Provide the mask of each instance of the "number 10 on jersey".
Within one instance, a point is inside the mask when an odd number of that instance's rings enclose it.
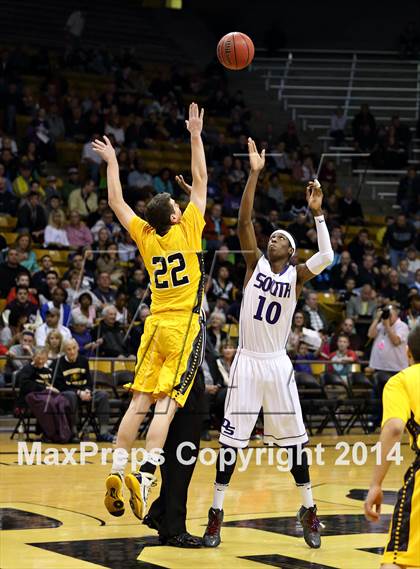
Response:
[[[266,300],[267,300],[265,296],[259,295],[259,302],[256,313],[253,317],[260,321],[266,320],[265,321],[270,324],[276,324],[280,318],[281,310],[281,305],[279,302],[273,301],[268,304],[265,309]]]

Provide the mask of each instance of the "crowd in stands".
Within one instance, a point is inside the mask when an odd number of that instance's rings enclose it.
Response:
[[[139,216],[144,217],[146,203],[155,193],[168,192],[184,206],[188,199],[182,179],[175,182],[176,173],[162,163],[159,169],[148,167],[141,153],[160,149],[163,142],[176,149],[189,142],[184,122],[186,105],[194,98],[206,108],[205,139],[209,177],[208,186],[209,201],[203,238],[207,279],[205,306],[208,317],[206,356],[202,369],[208,394],[209,412],[221,421],[228,374],[236,346],[244,267],[236,230],[237,211],[248,172],[247,137],[253,134],[253,116],[240,91],[231,94],[220,66],[209,65],[203,72],[172,67],[147,74],[128,50],[117,56],[98,50],[88,56],[81,48],[71,52],[58,68],[47,51],[29,55],[18,49],[2,53],[0,71],[0,105],[4,110],[0,135],[0,216],[11,219],[8,231],[17,234],[11,243],[5,232],[0,238],[0,299],[4,299],[0,333],[0,353],[9,355],[2,379],[7,385],[24,364],[16,357],[34,356],[36,347],[47,348],[43,366],[62,368],[65,351],[77,347],[77,357],[135,358],[150,304],[147,274],[139,252],[108,206],[105,169],[91,147],[91,141],[105,132],[117,150],[124,195]],[[310,359],[329,361],[330,370],[345,378],[353,362],[367,360],[380,332],[396,325],[404,334],[420,322],[420,251],[419,221],[420,178],[412,167],[401,181],[398,202],[402,208],[373,232],[351,187],[341,187],[334,161],[325,161],[319,176],[325,195],[324,205],[334,253],[334,262],[307,286],[297,308],[288,345],[289,352],[296,361],[296,370],[311,373]],[[297,241],[298,252],[291,262],[303,261],[301,256],[317,248],[316,233],[306,207],[305,186],[314,176],[320,158],[310,145],[302,143],[296,124],[291,121],[279,136],[270,131],[257,144],[269,153],[256,195],[254,223],[258,246],[264,251],[271,231],[286,225]],[[352,130],[357,149],[369,151],[389,167],[404,167],[410,132],[395,116],[389,128],[379,132],[373,116],[365,105],[353,121]],[[62,68],[113,76],[83,96],[68,83]],[[62,175],[56,168],[57,144],[62,140],[81,144],[81,158]],[[332,133],[341,145],[347,127],[337,113]],[[43,77],[38,95],[24,79],[29,72]],[[17,119],[23,115],[30,117],[24,135],[18,136]],[[379,309],[393,304],[392,317],[381,320]],[[332,315],[322,299],[333,296],[337,310]],[[73,417],[76,412],[74,394],[68,397]],[[355,233],[349,232],[353,225],[361,228]]]

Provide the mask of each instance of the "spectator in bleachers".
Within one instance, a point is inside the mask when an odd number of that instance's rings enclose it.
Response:
[[[416,325],[420,323],[420,293],[415,292],[409,295],[409,308],[402,313],[401,318],[408,326],[410,330],[415,329]]]
[[[388,286],[381,291],[383,296],[389,301],[397,303],[399,307],[406,308],[408,304],[408,293],[409,289],[406,285],[399,282],[399,275],[397,269],[392,269],[389,274],[389,282]]]
[[[122,230],[121,226],[115,221],[113,212],[109,207],[103,211],[101,218],[95,224],[91,229],[91,232],[94,239],[96,242],[99,231],[104,228],[108,230],[109,234],[112,239],[118,237]]]
[[[62,117],[59,113],[59,108],[57,103],[52,103],[50,107],[47,115],[47,119],[49,127],[49,131],[52,138],[55,141],[64,139],[65,131],[65,125],[64,121]]]
[[[92,141],[96,139],[101,137],[101,133],[95,132],[92,136],[90,141],[86,142],[83,147],[82,152],[82,162],[87,168],[90,177],[95,183],[99,181],[100,167],[103,160],[92,150]]]
[[[358,270],[357,283],[358,287],[362,287],[363,285],[368,284],[373,288],[376,288],[379,276],[379,272],[377,267],[375,265],[375,259],[373,255],[368,254],[364,254],[362,263]]]
[[[330,135],[333,139],[334,146],[340,146],[344,143],[347,119],[342,108],[338,107],[334,112],[331,117],[330,124]]]
[[[24,271],[19,261],[20,258],[19,251],[13,246],[8,248],[7,255],[5,262],[0,264],[0,298],[6,298],[11,288],[15,285],[18,274]]]
[[[287,350],[292,355],[297,355],[299,345],[301,341],[307,345],[308,349],[315,351],[319,350],[321,346],[321,337],[319,333],[311,329],[305,327],[305,315],[303,311],[297,310],[294,315],[290,334],[287,343]]]
[[[65,341],[64,350],[64,355],[58,360],[55,372],[55,385],[63,395],[67,398],[70,403],[74,426],[78,424],[78,418],[80,407],[85,404],[90,406],[90,410],[97,418],[99,423],[100,433],[97,438],[98,442],[113,442],[113,436],[108,433],[109,427],[109,421],[110,407],[108,395],[105,391],[95,390],[90,373],[89,364],[88,360],[83,356],[79,354],[79,348],[77,342],[73,339]]]
[[[319,174],[318,178],[326,193],[334,192],[337,181],[337,175],[335,165],[333,160],[328,160],[323,163]],[[315,178],[315,172],[313,176]]]
[[[39,287],[38,292],[39,290],[39,296],[40,304],[44,304],[52,299],[52,293],[58,284],[59,283],[59,279],[57,271],[50,269],[46,273],[45,283]]]
[[[220,265],[217,270],[215,278],[214,276],[206,289],[207,297],[210,302],[216,300],[221,299],[229,303],[233,301],[234,285],[230,279],[230,275],[229,270],[226,266]]]
[[[346,280],[350,278],[356,279],[358,273],[358,269],[357,264],[353,261],[349,252],[344,250],[341,254],[339,262],[334,266],[332,267],[331,274],[331,286],[336,289],[344,289]]]
[[[86,181],[80,189],[75,189],[70,193],[68,201],[68,207],[70,211],[78,211],[83,218],[87,218],[90,213],[96,211],[98,206],[98,202],[96,190],[96,185],[94,179],[87,179]]]
[[[360,134],[363,130],[363,127],[367,125],[370,133],[376,133],[376,122],[374,117],[370,111],[368,103],[362,104],[358,113],[354,117],[352,124],[353,137],[356,139]]]
[[[140,157],[136,157],[134,164],[128,176],[127,182],[129,187],[142,188],[146,186],[153,186],[153,178],[151,174],[147,170],[144,165],[143,161]]]
[[[324,316],[320,311],[318,305],[318,298],[317,293],[313,292],[309,292],[306,297],[305,302],[303,308],[306,318],[306,325],[313,330],[318,331],[322,329],[327,328],[327,322]]]
[[[113,286],[119,286],[121,283],[124,276],[124,271],[119,265],[118,249],[118,245],[112,242],[107,244],[106,250],[101,253],[98,257],[96,263],[97,271],[100,273],[108,273],[111,278],[111,282]]]
[[[356,291],[355,293],[356,283],[356,279],[353,277],[347,277],[344,283],[344,287],[341,291],[341,293],[339,297],[339,301],[345,303],[347,303],[353,296],[357,296]]]
[[[22,359],[16,359],[26,357],[32,359],[33,355],[34,355],[35,341],[34,333],[29,330],[23,330],[18,336],[19,343],[11,346],[7,353],[7,359],[5,371],[6,380],[10,381],[13,373],[22,369],[28,362],[28,360]]]
[[[399,261],[398,267],[399,283],[404,284],[409,287],[414,283],[415,274],[409,270],[409,262],[407,258],[405,258]]]
[[[383,245],[389,248],[388,249],[392,267],[397,267],[399,261],[406,256],[406,249],[413,244],[416,236],[416,231],[412,224],[406,218],[405,214],[401,213],[397,216],[395,223],[389,226],[383,238]]]
[[[16,240],[14,245],[18,253],[20,265],[26,269],[31,273],[35,272],[39,270],[39,265],[38,265],[35,252],[32,249],[32,242],[30,233],[24,230],[22,230]]]
[[[103,342],[99,347],[99,351],[98,355],[102,357],[123,357],[128,355],[128,349],[123,328],[117,321],[117,311],[114,305],[106,304],[102,310],[102,320],[92,329],[92,338],[96,341],[102,338]]]
[[[61,189],[61,196],[64,202],[67,203],[70,195],[73,190],[80,189],[81,185],[78,168],[73,166],[69,168],[67,172],[68,176]]]
[[[25,271],[26,272],[21,272],[17,274],[16,281],[16,286],[12,287],[9,292],[6,299],[7,303],[9,303],[16,299],[17,287],[23,287],[28,289],[29,293],[28,300],[37,307],[38,305],[37,292],[36,287],[31,289],[31,278],[29,274]]]
[[[38,181],[33,177],[30,163],[26,161],[21,163],[19,167],[19,172],[13,182],[13,191],[17,198],[21,198],[28,197],[31,187],[31,183]]]
[[[98,274],[97,281],[96,280],[97,285],[92,292],[98,301],[100,306],[101,305],[112,303],[115,301],[115,290],[111,288],[111,280],[110,273],[104,272]]]
[[[29,300],[29,291],[28,287],[20,285],[16,287],[16,298],[10,302],[6,305],[6,309],[10,311],[10,314],[15,314],[17,318],[22,314],[26,315],[28,323],[35,324],[38,316],[38,307]]]
[[[348,381],[348,376],[351,371],[351,365],[357,361],[357,355],[354,351],[350,349],[350,344],[348,336],[342,333],[337,340],[337,350],[331,353],[329,358],[331,362],[334,362],[331,367],[333,372],[340,376],[343,380]]]
[[[93,296],[91,292],[86,290],[81,292],[78,296],[76,302],[76,306],[72,309],[71,320],[72,321],[77,318],[82,316],[87,319],[89,329],[93,327],[96,319],[96,309],[93,303]]]
[[[73,339],[75,339],[79,347],[79,354],[86,357],[92,357],[96,355],[97,348],[103,343],[101,338],[94,342],[90,331],[90,321],[83,314],[73,315],[71,327],[70,327]]]
[[[420,176],[418,175],[415,167],[411,166],[407,170],[407,174],[400,179],[399,184],[396,203],[401,206],[402,210],[406,215],[410,215],[414,207],[417,195],[420,194]]]
[[[60,315],[59,318],[59,324],[61,325],[68,326],[70,319],[70,306],[66,303],[68,295],[66,291],[61,285],[57,285],[52,291],[51,300],[41,306],[41,315],[44,321],[46,316],[51,309],[54,308],[58,310]]]
[[[352,319],[357,322],[361,318],[369,318],[369,322],[376,311],[376,303],[374,299],[372,286],[369,284],[364,284],[361,289],[360,296],[352,297],[346,305],[346,313],[347,317]]]
[[[172,197],[174,194],[174,187],[171,180],[171,171],[167,168],[163,168],[153,179],[153,186],[157,194],[158,193],[165,193],[163,192],[169,193]]]
[[[211,344],[213,348],[217,353],[221,353],[221,345],[224,340],[226,340],[227,336],[226,332],[222,330],[226,323],[226,318],[224,314],[220,312],[215,312],[210,315],[208,322],[207,335],[208,339]]]
[[[341,215],[340,220],[341,224],[352,225],[360,225],[364,223],[363,214],[362,208],[360,202],[353,197],[353,190],[351,186],[347,186],[344,191],[343,197],[339,198],[339,207]]]
[[[298,212],[296,216],[294,221],[289,225],[288,229],[294,237],[298,248],[311,249],[315,247],[315,243],[313,239],[313,230],[309,226],[307,222],[307,217],[306,212]]]
[[[6,177],[0,176],[0,214],[4,215],[8,215],[15,216],[17,211],[18,200],[16,198],[7,188],[7,182]]]
[[[271,199],[275,202],[276,209],[282,212],[285,203],[285,199],[283,189],[276,174],[272,174],[269,179],[269,183],[267,195]]]
[[[80,293],[79,287],[80,285],[80,273],[76,270],[71,270],[68,277],[68,280],[64,280],[60,283],[66,291],[67,295],[67,305],[72,306]]]
[[[418,252],[415,246],[411,246],[407,248],[408,270],[414,273],[419,269],[420,269],[420,259],[418,256]]]
[[[218,249],[228,235],[229,231],[222,218],[222,205],[216,202],[211,208],[210,213],[205,214],[206,225],[203,232],[203,236],[207,242],[206,246],[207,250],[213,250]]]
[[[312,353],[309,351],[309,347],[304,341],[300,341],[298,345],[297,352],[293,360],[293,366],[296,374],[300,373],[304,373],[312,375],[312,370],[310,362],[306,362],[306,360],[317,360],[319,356],[317,353]],[[306,363],[299,363],[304,362]]]
[[[60,310],[54,307],[50,307],[47,311],[45,315],[45,322],[36,329],[35,335],[36,345],[39,346],[45,346],[46,339],[50,331],[57,330],[62,336],[64,341],[71,338],[71,333],[69,329],[59,323],[60,315]]]
[[[40,202],[40,197],[37,191],[30,191],[24,204],[18,209],[17,220],[17,229],[28,231],[31,235],[33,240],[39,243],[42,243],[44,230],[47,224],[46,213]]]
[[[44,234],[44,247],[47,247],[51,249],[57,249],[68,248],[70,244],[69,243],[65,227],[66,227],[66,219],[64,213],[61,211],[56,211],[50,214],[48,225],[46,226]]]
[[[74,210],[69,213],[69,222],[66,228],[66,233],[68,244],[71,248],[76,249],[82,246],[87,245],[91,245],[93,242],[93,238],[91,233],[89,229],[83,221],[82,223],[81,217],[79,211]]]
[[[48,352],[48,366],[52,368],[55,364],[57,359],[62,356],[64,348],[63,341],[63,337],[61,333],[56,330],[51,330],[48,334],[45,341],[45,347]]]
[[[363,343],[362,339],[356,331],[354,319],[346,317],[340,325],[337,333],[332,336],[330,342],[330,347],[331,353],[337,349],[337,343],[339,336],[344,334],[349,340],[349,345],[350,349],[354,351],[358,357],[362,357],[364,353],[363,350]]]

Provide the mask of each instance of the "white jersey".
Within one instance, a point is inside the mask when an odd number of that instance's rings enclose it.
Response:
[[[249,281],[244,290],[240,319],[239,347],[253,352],[268,353],[274,353],[285,349],[287,341],[291,328],[292,320],[296,305],[296,284],[297,276],[296,267],[289,265],[281,273],[277,274],[272,272],[269,261],[265,257],[261,256]]]

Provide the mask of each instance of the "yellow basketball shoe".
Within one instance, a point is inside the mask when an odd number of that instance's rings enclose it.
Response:
[[[134,515],[141,521],[146,513],[148,495],[151,488],[157,484],[157,480],[155,476],[149,473],[141,472],[136,472],[125,476],[125,484],[130,492],[130,498],[129,502]]]
[[[123,486],[123,481],[121,475],[117,473],[112,473],[107,477],[106,482],[106,489],[107,491],[105,496],[104,501],[105,506],[110,514],[114,516],[119,517],[123,515],[125,511],[123,494],[122,490]]]

